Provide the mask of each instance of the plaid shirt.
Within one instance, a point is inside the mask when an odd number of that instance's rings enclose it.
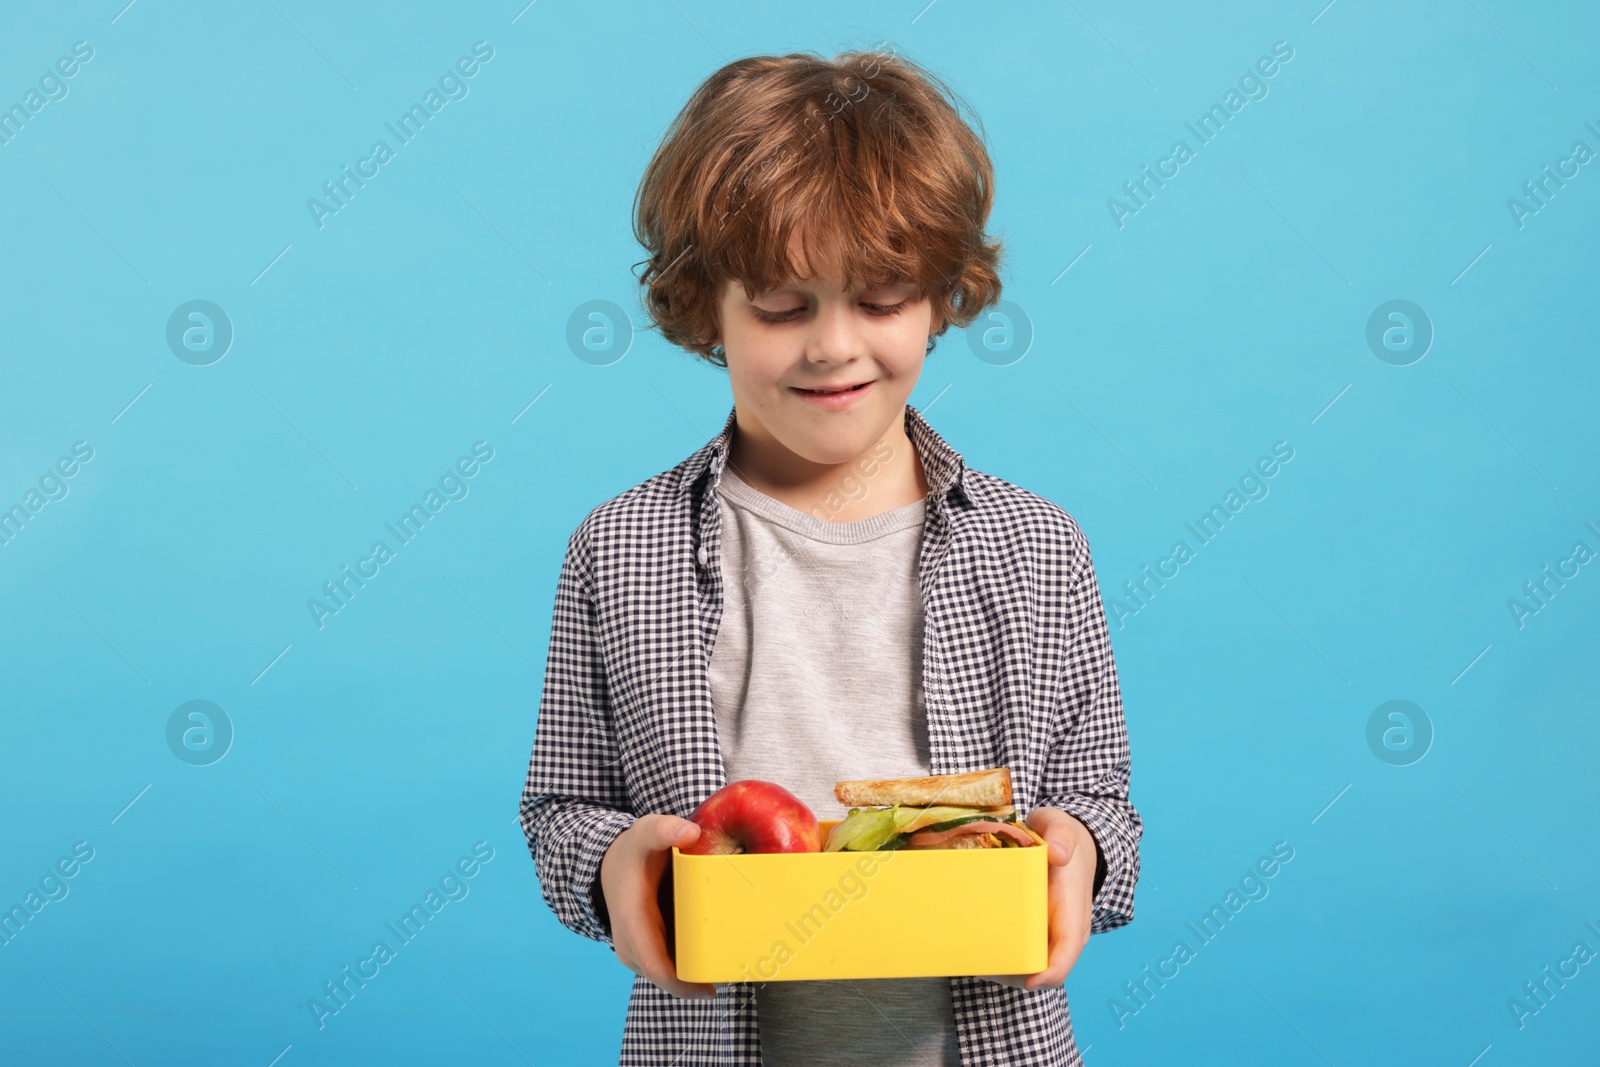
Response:
[[[594,508],[569,538],[557,586],[550,643],[530,767],[519,811],[545,901],[564,925],[584,936],[613,945],[597,876],[605,850],[640,814],[668,813],[686,817],[725,781],[707,666],[723,610],[718,487],[736,422],[731,410],[722,432],[678,465]],[[1088,826],[1100,849],[1091,932],[1105,932],[1132,921],[1143,825],[1129,798],[1130,752],[1107,626],[1087,542],[1076,521],[1057,504],[971,467],[908,404],[905,423],[930,485],[918,570],[925,620],[923,672],[932,774],[1009,766],[1019,813],[1046,805],[1068,811]],[[719,984],[716,1000],[679,999],[636,976],[625,1022],[620,1063],[625,1067],[761,1066],[754,984]],[[1025,991],[974,977],[949,979],[963,1065],[1080,1065],[1063,988]]]

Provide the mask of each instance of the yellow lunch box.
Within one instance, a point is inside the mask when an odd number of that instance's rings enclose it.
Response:
[[[688,982],[716,982],[1018,974],[1042,972],[1048,957],[1047,848],[1042,844],[1023,848],[707,855],[686,855],[672,848],[674,931],[677,977]],[[824,840],[838,819],[820,823]]]

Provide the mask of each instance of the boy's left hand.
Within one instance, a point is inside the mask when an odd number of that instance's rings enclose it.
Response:
[[[1049,952],[1046,970],[1030,975],[984,975],[988,980],[1028,990],[1062,985],[1089,937],[1093,908],[1093,885],[1097,862],[1097,847],[1092,835],[1081,821],[1061,809],[1042,807],[1034,809],[1026,820],[1027,825],[1044,837],[1049,848],[1048,897]]]

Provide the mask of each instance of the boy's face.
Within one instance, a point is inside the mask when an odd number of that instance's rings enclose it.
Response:
[[[719,304],[721,338],[740,426],[813,463],[830,465],[851,462],[866,452],[898,422],[923,367],[930,335],[937,331],[930,300],[920,297],[912,283],[846,293],[836,278],[797,280],[748,299],[739,280],[726,281]],[[823,399],[803,391],[860,385],[856,393]]]

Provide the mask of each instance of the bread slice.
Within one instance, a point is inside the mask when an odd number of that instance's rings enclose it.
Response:
[[[845,806],[888,806],[899,804],[911,806],[948,805],[978,807],[988,807],[1013,803],[1009,768],[1001,767],[974,772],[895,779],[840,781],[835,786],[835,798]]]

